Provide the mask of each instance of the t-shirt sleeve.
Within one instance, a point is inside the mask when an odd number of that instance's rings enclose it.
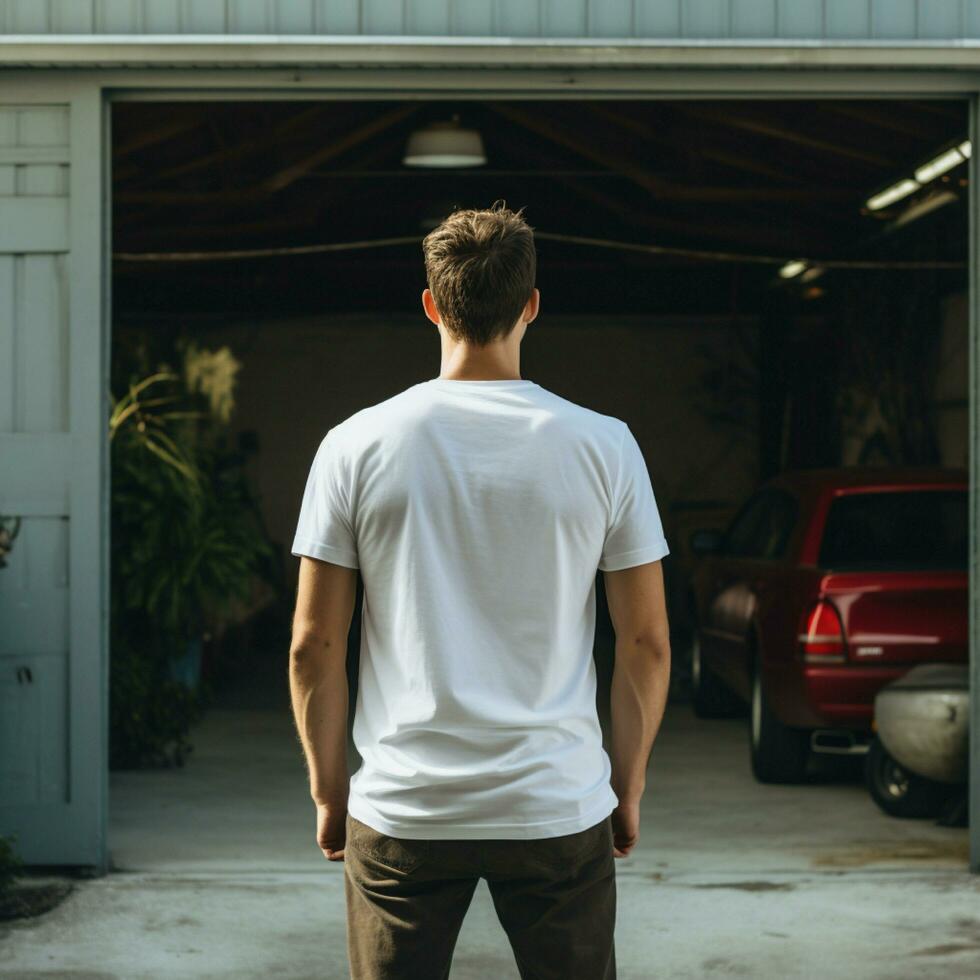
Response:
[[[301,503],[299,516],[291,553],[297,556],[303,555],[351,568],[359,568],[359,560],[350,507],[350,495],[345,476],[346,468],[337,450],[330,430],[322,440],[312,462]]]
[[[654,561],[670,554],[646,463],[641,450],[631,430],[626,425],[621,448],[619,468],[615,484],[611,521],[606,533],[598,569],[605,571],[613,571]]]

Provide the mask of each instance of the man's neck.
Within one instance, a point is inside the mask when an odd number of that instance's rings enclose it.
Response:
[[[493,344],[483,348],[472,348],[465,344],[449,344],[443,343],[439,377],[448,380],[521,380],[520,367],[519,347],[513,345]]]

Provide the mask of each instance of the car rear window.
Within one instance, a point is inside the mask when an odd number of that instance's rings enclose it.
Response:
[[[852,493],[837,497],[830,506],[818,560],[820,567],[844,570],[966,570],[968,558],[968,495],[966,490],[901,490],[897,491]]]

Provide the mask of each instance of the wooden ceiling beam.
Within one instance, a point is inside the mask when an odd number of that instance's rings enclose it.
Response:
[[[192,203],[199,208],[207,208],[209,213],[198,213],[193,225],[194,232],[203,227],[225,228],[228,236],[258,233],[266,226],[283,233],[293,230],[305,230],[314,226],[324,207],[332,207],[346,199],[354,188],[349,181],[330,188],[320,185],[313,194],[304,193],[301,198],[294,197],[285,220],[279,221],[283,214],[283,203],[277,199],[275,217],[267,219],[260,214],[251,214],[248,219],[230,225],[221,213],[221,208],[230,203],[234,207],[240,207],[243,201],[227,201],[227,196],[222,191],[222,201],[207,197]],[[165,228],[160,222],[158,213],[151,223],[149,214],[132,209],[124,212],[116,227],[127,235],[127,242],[134,241],[157,243],[153,247],[163,247],[158,244],[180,240],[188,231],[187,222]],[[375,142],[354,158],[359,165],[367,165],[389,153],[402,140],[391,138]],[[157,205],[182,205],[189,202],[151,200],[138,203]],[[132,234],[125,229],[134,224],[139,226],[139,232]],[[124,197],[137,196],[142,192],[124,192]],[[150,232],[142,234],[148,226]],[[128,244],[126,250],[133,250]]]
[[[704,240],[725,241],[767,249],[786,250],[792,245],[799,248],[799,236],[794,233],[793,242],[789,242],[786,234],[771,231],[772,221],[719,222],[705,223],[686,218],[674,218],[650,212],[594,186],[591,182],[561,177],[561,183],[581,198],[601,207],[622,222],[623,227],[639,234],[671,232],[687,236],[700,236]],[[544,168],[554,165],[555,160],[545,152],[540,144],[521,139],[520,144],[521,157],[539,160]],[[830,249],[830,240],[824,235],[808,235],[807,244],[812,251],[825,251]]]
[[[195,206],[220,204],[225,205],[237,205],[253,203],[264,196],[256,185],[248,188],[234,188],[215,191],[133,190],[119,190],[114,193],[113,200],[121,204],[146,204],[160,206],[186,205]]]
[[[611,169],[625,174],[637,185],[659,199],[668,201],[678,185],[650,175],[638,164],[609,153],[596,144],[581,140],[573,133],[555,124],[554,120],[545,116],[530,114],[511,103],[487,103],[491,110],[553,142]],[[715,236],[720,239],[744,241],[749,237],[744,229],[748,226],[768,229],[755,237],[757,241],[764,239],[772,247],[785,247],[789,236],[769,233],[773,217],[770,213],[740,226],[725,222],[709,227],[695,226],[687,219],[669,219],[659,216],[652,220],[658,229]],[[589,194],[594,197],[596,192],[590,189]],[[790,235],[797,238],[795,230]]]
[[[616,110],[610,109],[603,104],[590,102],[588,108],[591,114],[614,124],[643,139],[655,144],[675,148],[680,143],[695,145],[697,154],[735,169],[783,182],[787,180],[786,170],[777,168],[749,156],[738,155],[730,150],[704,140],[703,133],[699,133],[696,145],[687,140],[688,133],[679,133],[672,128],[666,136],[659,132],[647,121]]]
[[[878,168],[887,168],[894,165],[894,161],[877,153],[873,153],[859,147],[847,146],[837,141],[814,136],[780,125],[769,119],[761,119],[736,114],[729,110],[710,109],[685,103],[683,111],[692,116],[731,129],[743,130],[774,139],[856,161]]]
[[[927,100],[915,101],[915,105],[921,112],[953,121],[957,119],[965,128],[967,119],[967,100],[963,98],[955,101],[947,100]]]
[[[658,129],[645,120],[607,107],[601,104],[589,102],[589,109],[595,115],[623,128],[633,136],[645,141],[676,147],[678,143],[690,145],[696,154],[746,172],[769,177],[781,185],[772,187],[771,203],[796,203],[802,206],[798,213],[800,218],[839,232],[851,232],[854,218],[839,218],[838,213],[819,206],[823,200],[856,207],[865,197],[865,187],[856,188],[834,181],[832,187],[825,183],[811,183],[799,187],[799,177],[794,182],[797,186],[786,187],[788,176],[785,169],[777,169],[759,160],[751,154],[739,155],[732,151],[705,141],[703,132],[689,133],[672,126],[663,131]],[[766,198],[751,191],[740,195],[736,190],[729,200],[738,204],[767,203]],[[744,208],[747,219],[767,223],[773,221],[776,216],[772,211]]]
[[[928,123],[907,112],[891,112],[879,111],[861,102],[844,101],[843,100],[822,102],[820,107],[825,113],[853,120],[883,130],[900,134],[915,140],[932,141],[939,139],[935,122]]]
[[[648,142],[674,149],[680,144],[688,148],[691,159],[709,159],[737,171],[771,179],[781,186],[799,188],[804,192],[831,184],[837,187],[851,187],[851,175],[843,171],[822,171],[819,175],[811,173],[810,168],[801,170],[795,163],[791,170],[785,166],[777,167],[764,161],[765,154],[760,150],[748,149],[738,152],[729,145],[718,144],[706,137],[706,130],[683,116],[683,107],[676,107],[681,126],[672,121],[671,125],[662,128],[653,125],[647,120],[608,108],[600,103],[590,102],[588,106],[591,113],[627,130],[635,136]],[[855,200],[865,191],[863,187],[854,191]],[[660,111],[674,112],[675,106],[665,107]]]
[[[558,125],[548,116],[527,111],[510,102],[492,102],[486,104],[493,112],[575,153],[618,173],[626,175],[633,182],[656,197],[674,188],[674,183],[652,175],[641,165],[605,150],[600,146]]]
[[[124,182],[131,175],[151,179],[154,184],[206,170],[216,163],[226,163],[262,153],[268,149],[270,143],[275,144],[284,139],[293,131],[309,125],[316,120],[322,118],[324,110],[321,105],[317,104],[292,114],[273,128],[226,146],[221,146],[211,152],[191,154],[178,164],[155,170],[149,176],[145,167],[133,168],[132,174],[120,173],[115,175]]]
[[[676,184],[663,197],[669,200],[716,203],[721,202],[758,201],[778,203],[796,202],[803,203],[813,200],[851,202],[861,199],[867,187],[778,187],[770,185],[746,186],[734,184],[730,185]],[[338,173],[327,171],[322,173],[312,172],[306,176],[327,181],[339,177],[354,183],[361,181],[444,181],[448,179],[466,179],[475,183],[505,179],[550,180],[567,178],[585,180],[598,177],[597,187],[609,184],[602,177],[624,177],[619,173],[591,171],[578,172],[562,168],[560,164],[552,169],[516,169],[428,172],[407,172],[393,169],[368,170],[345,169]]]
[[[199,206],[206,205],[237,206],[264,200],[277,191],[285,188],[307,174],[308,169],[363,143],[371,136],[416,111],[417,107],[413,104],[375,119],[335,140],[328,140],[326,144],[301,162],[290,166],[256,183],[241,187],[230,187],[209,191],[119,189],[113,194],[114,200],[127,204],[150,204],[164,206],[180,205]],[[209,154],[208,165],[213,165],[222,157],[221,153]]]
[[[369,119],[361,125],[341,136],[327,142],[316,150],[286,167],[262,181],[261,186],[268,193],[278,192],[303,177],[317,166],[338,156],[418,112],[419,104],[411,102]]]
[[[684,236],[687,242],[696,241],[700,244],[722,242],[736,243],[742,246],[756,247],[794,254],[801,248],[800,235],[794,231],[790,233],[774,230],[771,222],[734,221],[722,220],[711,222],[696,221],[688,218],[673,218],[646,212],[640,213],[620,200],[597,190],[589,184],[571,179],[563,182],[581,196],[605,207],[623,220],[627,220],[634,215],[640,219],[639,223],[646,232],[669,232]],[[817,252],[828,250],[829,244],[820,235],[809,237],[804,250]]]
[[[773,196],[768,201],[760,195],[749,193],[741,196],[736,192],[725,201],[721,199],[713,203],[727,203],[737,206],[742,227],[768,227],[777,221],[786,222],[787,214],[784,209],[778,210],[754,206],[759,204],[795,202],[799,206],[794,217],[809,228],[820,227],[831,236],[851,230],[852,222],[835,217],[838,212],[820,207],[814,194],[815,187],[784,187],[787,177],[785,171],[779,171],[750,157],[741,157],[729,151],[704,144],[703,134],[682,135],[672,126],[667,128],[666,134],[642,119],[598,105],[590,103],[590,109],[595,115],[623,128],[634,137],[646,142],[653,142],[674,147],[679,143],[692,145],[698,155],[710,156],[718,161],[754,172],[761,172],[784,186],[773,188]],[[851,192],[848,188],[816,186],[826,191],[826,199],[844,204],[860,200],[861,191]],[[707,198],[699,203],[711,203]]]
[[[276,218],[263,218],[231,224],[194,222],[193,238],[220,243],[223,238],[225,247],[252,247],[241,242],[241,237],[255,235],[257,241],[270,234],[287,234],[300,228],[315,225],[315,215],[311,212],[298,210]],[[168,249],[180,250],[188,239],[188,226],[185,221],[171,224],[157,224],[126,234],[125,241],[115,240],[114,247],[120,251],[154,251]],[[231,245],[231,239],[237,239],[236,245]]]
[[[114,176],[119,173],[121,161],[130,154],[160,144],[200,126],[208,120],[208,114],[203,110],[181,107],[181,111],[172,118],[162,118],[155,116],[153,125],[142,125],[143,119],[138,119],[139,128],[135,128],[126,139],[113,140],[112,157]],[[124,130],[132,123],[136,125],[136,121],[123,116],[118,122],[114,119],[114,129]]]

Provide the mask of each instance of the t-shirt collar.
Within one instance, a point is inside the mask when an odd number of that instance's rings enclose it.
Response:
[[[527,379],[489,379],[485,380],[465,379],[453,379],[438,377],[430,379],[428,383],[440,388],[451,389],[463,388],[479,390],[484,389],[503,389],[536,387],[535,383]]]

